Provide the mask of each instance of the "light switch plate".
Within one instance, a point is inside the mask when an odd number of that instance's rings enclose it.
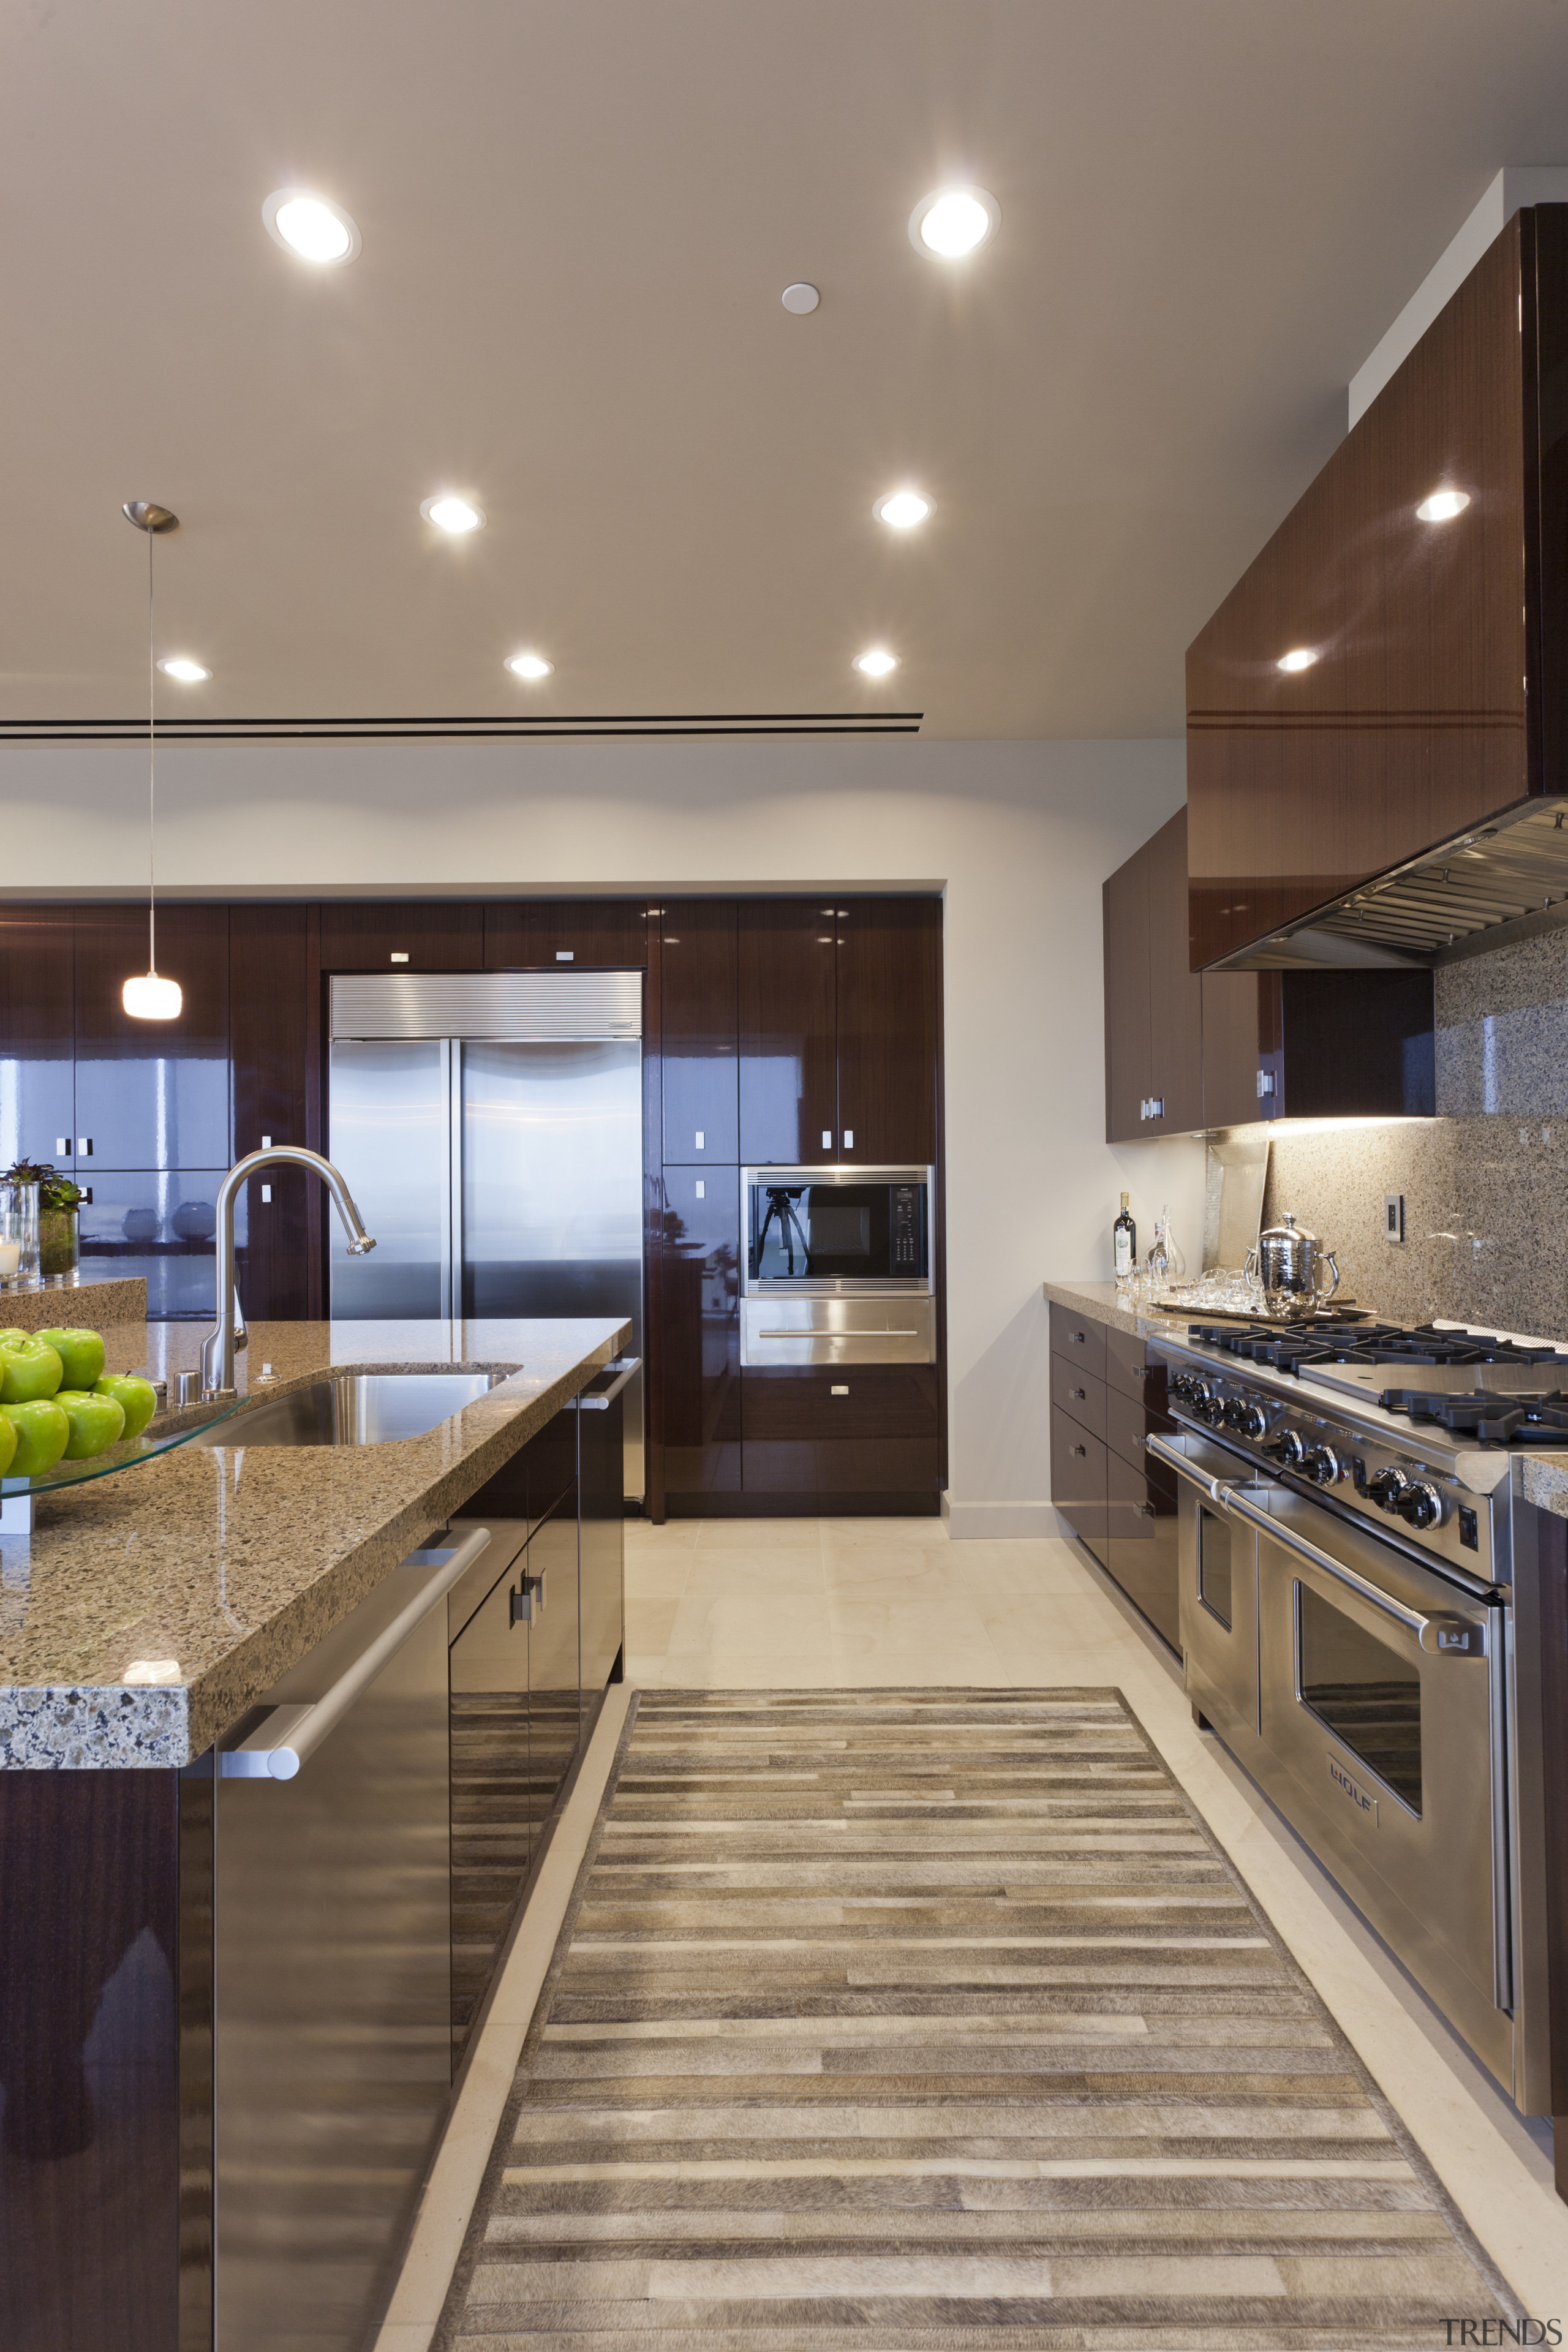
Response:
[[[1403,1244],[1405,1239],[1405,1196],[1400,1193],[1390,1193],[1384,1195],[1384,1237],[1389,1244]]]

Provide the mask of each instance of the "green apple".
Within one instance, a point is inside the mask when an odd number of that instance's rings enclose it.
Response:
[[[105,1353],[103,1339],[95,1331],[83,1328],[43,1329],[35,1335],[37,1339],[54,1348],[61,1359],[64,1373],[63,1386],[75,1390],[91,1390],[104,1371]]]
[[[153,1383],[142,1376],[106,1374],[93,1383],[95,1393],[102,1397],[111,1397],[121,1406],[125,1417],[122,1436],[135,1438],[148,1426],[158,1408],[157,1394]]]
[[[49,1398],[62,1385],[65,1369],[58,1351],[34,1335],[16,1331],[0,1332],[0,1402],[11,1404]]]
[[[7,1420],[16,1432],[17,1442],[8,1474],[14,1477],[36,1478],[52,1470],[64,1454],[70,1434],[70,1424],[64,1411],[51,1399],[37,1399],[0,1405],[0,1416]]]
[[[54,1399],[71,1426],[63,1458],[72,1461],[87,1460],[102,1453],[121,1438],[126,1423],[123,1409],[115,1399],[78,1389],[61,1388]]]
[[[0,1479],[7,1475],[18,1443],[17,1432],[4,1412],[0,1409]]]

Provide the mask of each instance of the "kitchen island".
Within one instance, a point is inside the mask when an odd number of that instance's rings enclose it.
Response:
[[[487,1900],[510,1911],[539,1852],[546,1811],[529,1784],[527,1644],[548,1668],[549,1772],[558,1789],[588,1727],[606,1668],[602,1627],[592,1687],[579,1686],[578,1574],[589,1544],[590,1444],[613,1454],[613,1520],[595,1538],[619,1587],[619,1414],[572,1411],[630,1336],[610,1320],[253,1325],[237,1382],[264,1411],[334,1372],[468,1373],[470,1401],[423,1433],[385,1443],[245,1445],[246,1412],[161,1457],[37,1500],[31,1535],[0,1538],[0,2337],[13,2352],[190,2352],[192,2347],[358,2342],[413,2206],[461,2047],[454,2004],[461,1837],[490,1841]],[[389,1660],[364,1699],[289,1782],[226,1778],[223,1759],[265,1707],[320,1698],[354,1645],[400,1622],[477,1519],[491,1528],[490,1547]],[[104,1332],[110,1368],[172,1377],[198,1360],[199,1328],[120,1325]],[[313,2259],[291,2279],[273,2256],[281,2193],[317,2225]],[[381,2071],[356,2139],[334,2131],[334,2113],[365,2051]],[[465,1832],[454,1756],[479,1738],[490,1777],[467,1771],[492,1810]],[[478,1935],[481,1953],[500,1941],[493,1919]]]

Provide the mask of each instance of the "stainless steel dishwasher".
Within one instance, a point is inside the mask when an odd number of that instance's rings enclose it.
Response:
[[[214,1928],[215,2191],[215,2346],[223,2352],[359,2352],[385,2302],[451,2090],[450,1858],[447,1595],[489,1543],[482,1527],[448,1549],[415,1552],[276,1686],[221,1748],[216,1791]]]

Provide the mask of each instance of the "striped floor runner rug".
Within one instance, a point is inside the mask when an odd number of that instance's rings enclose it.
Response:
[[[437,2342],[456,2352],[925,2352],[925,2347],[1430,2347],[1463,2340],[1455,2321],[1519,2316],[1512,2299],[1113,1689],[646,1694],[637,1702],[521,2064]]]

